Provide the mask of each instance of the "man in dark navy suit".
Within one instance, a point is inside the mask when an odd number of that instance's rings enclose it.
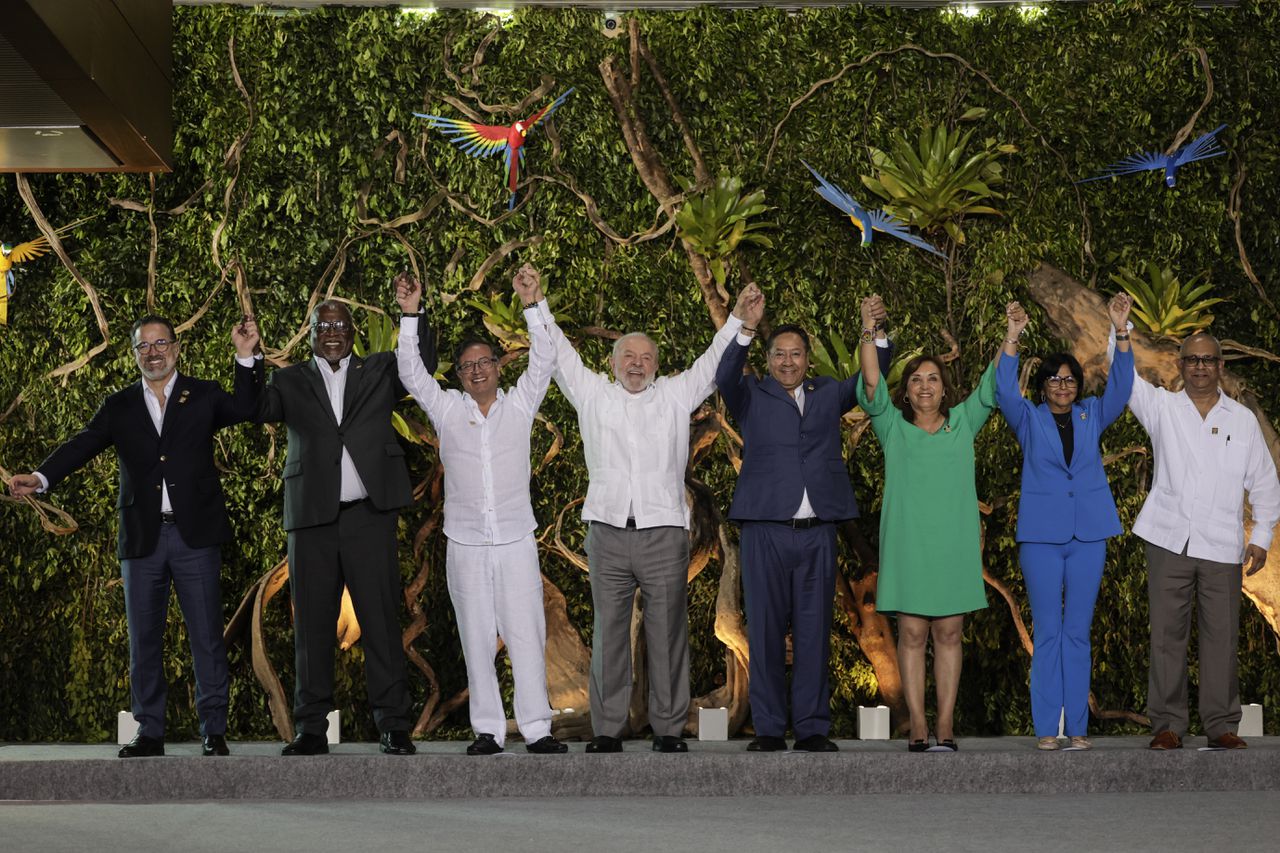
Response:
[[[130,647],[130,682],[133,714],[139,725],[135,738],[118,752],[122,758],[164,755],[166,685],[162,655],[171,583],[176,591],[189,634],[196,680],[196,703],[205,756],[229,754],[225,738],[229,685],[220,586],[221,544],[232,537],[213,455],[213,435],[218,429],[254,418],[263,377],[262,361],[253,357],[259,340],[255,322],[247,316],[231,333],[237,353],[234,394],[227,394],[217,382],[194,379],[176,372],[180,344],[171,321],[149,314],[133,325],[132,346],[143,380],[109,396],[86,427],[54,451],[34,473],[13,476],[9,488],[16,497],[50,489],[110,446],[118,453],[120,482],[118,552],[121,559]]]
[[[789,627],[793,645],[791,707],[796,751],[836,751],[838,746],[829,739],[830,719],[828,665],[837,547],[837,523],[858,516],[854,493],[842,454],[841,417],[856,405],[855,391],[858,375],[839,382],[828,377],[808,377],[810,341],[802,327],[788,324],[775,327],[767,342],[768,376],[761,380],[743,372],[756,323],[748,322],[721,358],[716,383],[731,414],[737,419],[744,443],[743,461],[729,517],[741,525],[741,561],[750,652],[749,695],[756,738],[748,746],[749,751],[778,751],[787,749],[786,636]],[[879,308],[877,327],[863,333],[883,339],[883,307]],[[886,339],[879,353],[887,376],[890,350]]]

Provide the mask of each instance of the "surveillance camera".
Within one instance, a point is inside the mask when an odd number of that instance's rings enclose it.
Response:
[[[623,24],[623,15],[616,12],[604,12],[601,30],[604,35],[609,38],[614,38],[622,34],[624,29]]]

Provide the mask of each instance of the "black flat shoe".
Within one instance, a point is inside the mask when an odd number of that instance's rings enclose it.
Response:
[[[593,737],[584,750],[588,753],[618,753],[623,751],[622,743],[622,739],[603,735]]]
[[[783,737],[762,735],[751,741],[747,747],[747,751],[756,752],[764,752],[787,751],[787,742]]]
[[[684,739],[676,736],[655,736],[653,740],[652,750],[657,752],[666,753],[688,753],[688,746]]]
[[[118,758],[154,757],[164,755],[164,738],[154,738],[138,734],[131,741],[120,748],[118,752]]]
[[[415,755],[417,750],[407,730],[389,730],[380,735],[380,752],[391,755]]]
[[[956,742],[950,738],[946,740],[939,740],[937,743],[937,747],[949,751],[954,752],[958,751],[958,746]]]
[[[282,756],[304,756],[328,754],[329,750],[326,736],[324,735],[301,732],[296,735],[293,741],[283,747],[281,752]]]
[[[494,755],[503,752],[503,746],[497,743],[494,735],[486,733],[479,733],[472,744],[468,746],[466,751],[467,755],[474,756]]]
[[[916,753],[921,753],[925,752],[929,749],[929,745],[927,739],[917,740],[909,741],[907,747],[909,752]]]
[[[204,737],[202,743],[202,756],[228,756],[230,752],[224,735],[220,734],[211,734]]]
[[[834,752],[838,751],[838,746],[826,736],[821,734],[815,734],[795,742],[792,747],[793,751],[822,752]]]
[[[526,743],[526,748],[529,753],[538,754],[563,754],[568,752],[568,746],[551,735],[547,735],[531,743]]]

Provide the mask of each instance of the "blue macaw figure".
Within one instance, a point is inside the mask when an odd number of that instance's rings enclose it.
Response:
[[[904,241],[946,259],[945,254],[923,239],[911,233],[906,224],[883,210],[868,211],[860,205],[844,191],[828,181],[805,161],[800,160],[820,183],[814,190],[821,196],[848,216],[856,227],[862,232],[862,246],[869,246],[872,242],[874,231],[879,231]]]
[[[1216,135],[1228,126],[1225,123],[1182,147],[1172,154],[1167,155],[1157,152],[1145,152],[1132,155],[1106,167],[1102,174],[1076,181],[1077,184],[1146,171],[1163,170],[1167,187],[1174,188],[1176,181],[1176,172],[1179,167],[1189,163],[1222,155],[1227,152],[1218,145]]]

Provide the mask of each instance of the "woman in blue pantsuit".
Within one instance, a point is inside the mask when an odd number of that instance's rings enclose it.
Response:
[[[1133,384],[1133,358],[1126,330],[1131,299],[1120,293],[1107,306],[1117,336],[1117,349],[1102,397],[1079,398],[1084,375],[1079,362],[1066,352],[1046,356],[1029,385],[1041,400],[1037,406],[1020,394],[1017,341],[1029,318],[1016,301],[1007,306],[1007,333],[996,371],[996,402],[1021,445],[1024,456],[1016,536],[1033,619],[1034,648],[1030,681],[1032,718],[1040,749],[1057,750],[1060,714],[1072,747],[1087,750],[1088,701],[1091,665],[1090,632],[1093,610],[1105,563],[1106,539],[1122,531],[1098,446],[1102,431],[1123,413]]]

